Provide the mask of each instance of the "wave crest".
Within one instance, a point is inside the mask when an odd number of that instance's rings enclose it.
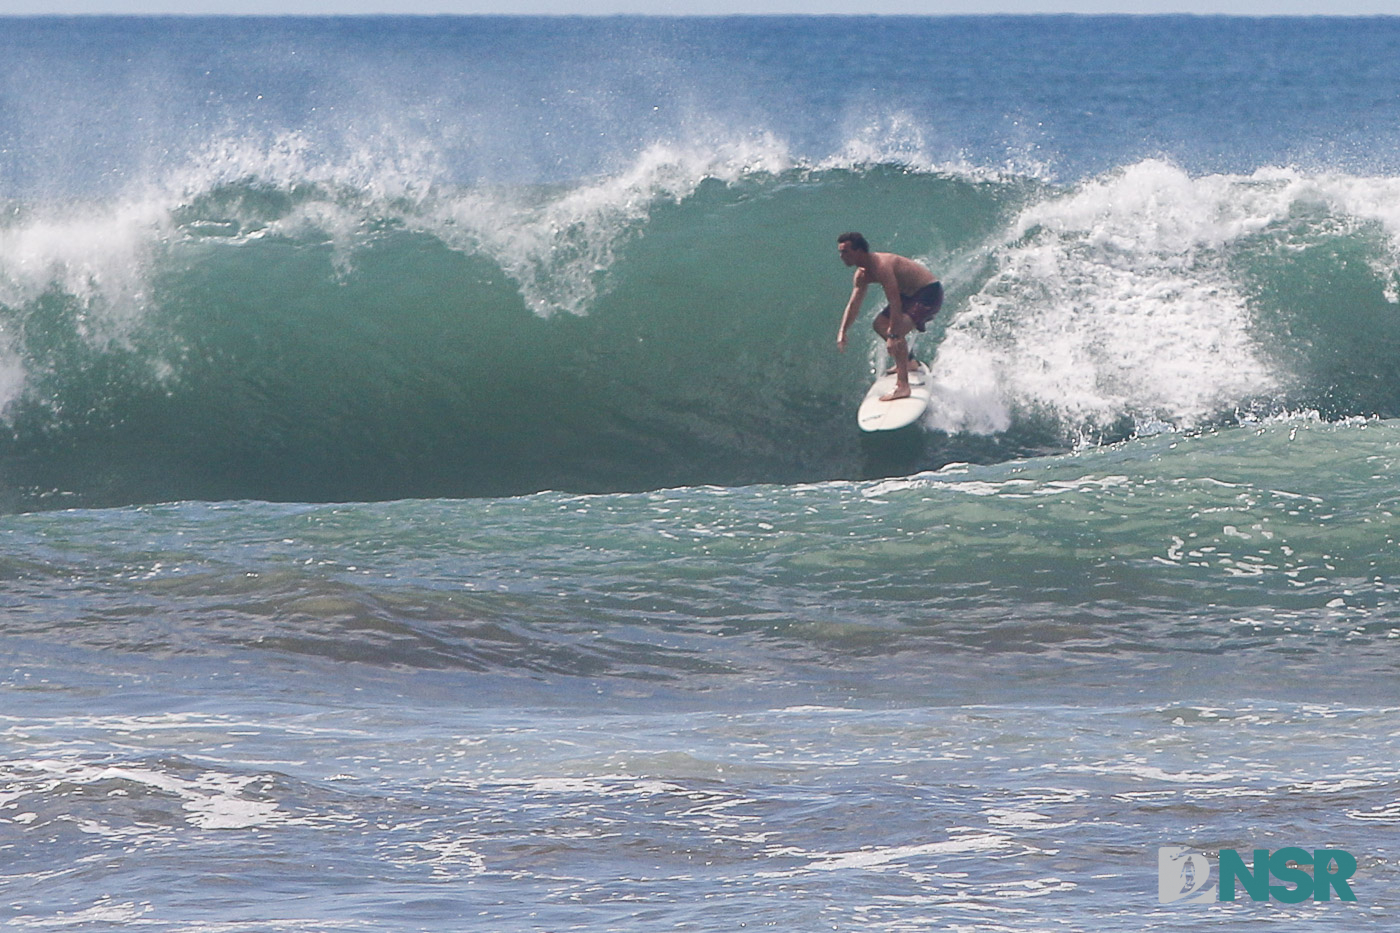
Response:
[[[1150,159],[1027,206],[997,241],[984,246],[990,267],[940,345],[938,375],[943,384],[958,387],[930,417],[931,426],[950,431],[1005,427],[1013,410],[1048,412],[1071,431],[1098,431],[1128,418],[1137,426],[1162,423],[1187,429],[1218,420],[1224,412],[1280,403],[1303,388],[1280,339],[1278,309],[1267,304],[1274,278],[1296,274],[1279,261],[1279,251],[1330,248],[1368,219],[1383,224],[1391,241],[1386,253],[1394,256],[1394,212],[1386,207],[1394,181],[1305,176],[1293,170],[1266,170],[1247,176],[1192,176],[1170,164]],[[1374,269],[1387,300],[1396,298],[1391,267]],[[984,402],[969,414],[960,400],[970,386],[980,386]],[[1298,215],[1321,205],[1324,223],[1299,226]],[[987,409],[1003,412],[988,421]]]
[[[1327,417],[1400,414],[1400,393],[1387,378],[1400,356],[1395,265],[1400,220],[1390,204],[1398,182],[1276,169],[1245,176],[1192,176],[1167,162],[1145,161],[1070,188],[990,170],[880,163],[804,164],[777,137],[758,135],[699,145],[656,142],[615,174],[567,185],[457,186],[441,175],[432,153],[320,162],[299,140],[211,148],[205,161],[118,201],[12,214],[0,233],[0,398],[14,436],[0,450],[9,482],[48,489],[101,484],[106,501],[180,497],[341,498],[499,494],[550,487],[594,491],[702,483],[785,482],[912,471],[956,460],[991,460],[1150,430],[1190,428],[1272,412],[1315,408]],[[836,354],[829,338],[850,283],[831,246],[837,231],[873,220],[872,243],[926,260],[948,283],[948,303],[921,347],[938,380],[925,434],[901,451],[870,450],[852,426],[853,408],[880,359],[880,344],[866,331],[869,354]]]

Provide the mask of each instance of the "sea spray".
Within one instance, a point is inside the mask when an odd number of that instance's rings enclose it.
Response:
[[[941,349],[942,382],[961,387],[992,381],[998,397],[1024,410],[1047,412],[1072,431],[1101,430],[1128,418],[1132,424],[1164,423],[1187,429],[1219,419],[1223,412],[1272,404],[1289,381],[1257,320],[1272,311],[1255,303],[1237,260],[1243,243],[1272,235],[1308,191],[1270,172],[1252,176],[1191,176],[1176,166],[1154,160],[1132,166],[1030,205],[1007,231],[1004,243],[988,245],[995,268],[952,325]],[[959,427],[958,422],[933,421],[946,429]]]
[[[777,139],[739,139],[708,152],[656,145],[618,176],[568,186],[458,187],[434,177],[431,157],[386,161],[376,176],[358,158],[340,167],[308,157],[292,139],[271,150],[228,148],[122,200],[20,212],[3,230],[10,249],[0,258],[10,483],[80,492],[90,484],[65,435],[104,453],[103,496],[135,497],[132,477],[167,476],[166,496],[401,496],[563,488],[586,490],[879,474],[963,459],[984,460],[1152,430],[1191,429],[1326,402],[1330,415],[1376,414],[1400,403],[1380,380],[1335,372],[1347,340],[1364,342],[1374,375],[1394,366],[1380,311],[1396,287],[1382,205],[1390,182],[1270,171],[1244,176],[1197,176],[1155,159],[1068,187],[991,171],[905,165],[802,166]],[[850,283],[829,242],[853,214],[830,211],[845,204],[904,217],[883,244],[923,260],[944,277],[950,298],[917,349],[933,365],[935,399],[913,452],[865,447],[850,426],[852,405],[883,358],[863,320],[856,333],[869,353],[837,355],[828,338]],[[1338,297],[1366,290],[1324,320],[1293,300],[1299,265],[1284,250],[1319,264],[1336,249],[1360,251],[1365,261],[1317,271],[1312,285],[1340,275]],[[200,462],[213,455],[248,467],[211,485]],[[570,402],[503,413],[540,393]],[[227,425],[214,439],[199,426]]]

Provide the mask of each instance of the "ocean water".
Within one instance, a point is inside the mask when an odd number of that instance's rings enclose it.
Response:
[[[1400,579],[1400,19],[1124,17],[860,18],[0,18],[0,927],[17,930],[297,933],[616,930],[959,931],[1393,930],[1400,907]],[[834,238],[847,228],[936,269],[949,299],[917,349],[934,369],[934,401],[920,425],[887,438],[860,435],[854,407],[884,359],[864,316],[843,355],[832,338],[850,286]],[[1165,847],[1185,848],[1216,885],[1223,851],[1336,849],[1355,857],[1354,898],[1189,903],[1164,886]]]

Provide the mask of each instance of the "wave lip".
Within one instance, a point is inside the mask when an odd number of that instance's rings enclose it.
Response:
[[[1009,407],[1048,412],[1072,430],[1102,430],[1123,418],[1192,427],[1212,421],[1223,411],[1278,392],[1283,381],[1258,338],[1254,309],[1232,266],[1231,244],[1265,229],[1287,210],[1290,199],[1282,191],[1261,205],[1253,181],[1215,177],[1193,179],[1175,166],[1153,161],[1135,165],[1079,188],[1030,205],[1006,231],[1006,241],[991,248],[993,268],[950,327],[939,353],[941,382],[948,386],[991,385]],[[931,426],[952,431],[979,426],[971,418],[954,418],[960,407],[934,405]]]
[[[232,149],[125,200],[16,214],[6,224],[0,266],[0,402],[12,434],[0,447],[10,497],[71,493],[92,504],[179,498],[359,499],[513,494],[551,488],[590,492],[711,483],[792,482],[913,472],[956,460],[986,462],[1161,430],[1187,430],[1285,411],[1315,409],[1331,417],[1400,414],[1400,395],[1387,378],[1400,351],[1392,310],[1400,293],[1392,179],[1309,174],[1291,168],[1202,177],[1152,159],[1070,187],[990,170],[902,163],[803,165],[778,138],[742,136],[705,150],[659,143],[615,175],[570,186],[458,187],[433,176],[431,157],[390,164],[376,177],[361,160],[327,166],[289,140],[274,152]],[[871,447],[851,426],[853,406],[881,361],[879,341],[862,329],[869,354],[836,355],[827,338],[849,285],[828,241],[859,210],[898,219],[877,245],[923,259],[949,283],[949,302],[919,351],[933,366],[936,396],[920,435],[902,446]]]

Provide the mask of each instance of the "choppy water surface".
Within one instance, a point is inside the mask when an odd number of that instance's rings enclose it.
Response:
[[[1397,805],[1396,418],[1396,38],[1392,19],[964,18],[801,19],[9,19],[0,31],[0,691],[0,920],[7,929],[224,931],[929,930],[1393,929]],[[873,335],[838,355],[831,339],[850,284],[833,239],[851,227],[940,271],[950,299],[919,351],[933,366],[936,398],[924,423],[895,439],[861,437],[853,408],[881,359]],[[1340,849],[1356,856],[1355,902],[1161,903],[1158,847],[1219,850]]]

